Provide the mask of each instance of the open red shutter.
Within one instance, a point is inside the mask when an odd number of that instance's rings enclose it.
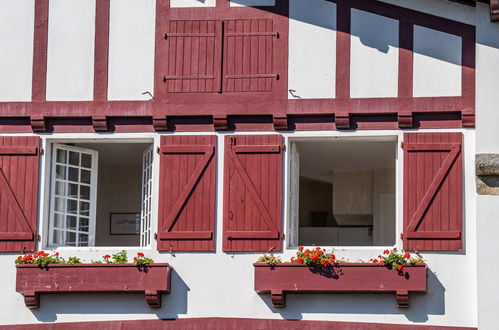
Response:
[[[462,249],[462,197],[463,193],[462,180],[462,133],[406,133],[404,139],[404,230],[403,237],[405,250],[430,251],[458,251]]]
[[[169,22],[169,31],[165,34],[168,44],[167,72],[164,79],[167,84],[167,89],[169,93],[205,92],[216,92],[220,91],[221,48],[221,22],[210,20],[174,20]]]
[[[224,234],[223,251],[267,251],[271,249],[275,251],[281,251],[281,235],[282,221],[281,217],[282,201],[282,156],[283,148],[281,135],[252,135],[244,136],[239,135],[235,136],[226,136],[225,143],[224,190]]]
[[[275,39],[278,38],[278,33],[274,29],[272,20],[268,19],[241,19],[224,21],[224,91],[229,92],[245,92],[268,91],[272,90],[273,83],[278,77],[274,63],[276,47],[275,46]]]
[[[214,211],[216,180],[215,182],[216,159],[215,155],[216,143],[216,136],[162,136],[160,150],[160,172],[158,238],[158,251],[214,251]]]
[[[39,147],[40,139],[37,137],[0,137],[0,252],[11,252],[34,251],[36,247],[36,227],[38,196],[39,154]]]

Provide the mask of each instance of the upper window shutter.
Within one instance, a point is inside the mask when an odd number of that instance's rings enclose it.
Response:
[[[160,150],[160,166],[159,209],[157,243],[159,251],[214,251],[214,227],[216,175],[216,136],[162,136]]]
[[[38,200],[39,152],[40,139],[36,137],[0,137],[0,252],[14,252],[35,251],[37,235],[36,230]]]
[[[275,40],[279,35],[274,29],[272,19],[242,19],[224,21],[224,91],[229,92],[246,92],[271,91],[274,80],[278,79],[278,75],[275,71]]]
[[[224,188],[224,232],[223,251],[281,251],[282,223],[282,159],[283,147],[281,135],[247,135],[226,136],[225,143]]]
[[[405,250],[430,251],[457,251],[462,250],[462,197],[463,193],[462,180],[462,133],[405,133],[404,138],[404,231],[403,235],[404,245]]]
[[[221,23],[213,20],[173,20],[169,22],[169,31],[165,34],[168,44],[167,72],[164,77],[168,92],[172,93],[205,92],[219,92],[221,87],[220,79],[221,57]]]

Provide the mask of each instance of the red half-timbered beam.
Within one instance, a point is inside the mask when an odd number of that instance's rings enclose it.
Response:
[[[108,76],[109,38],[110,3],[110,0],[96,0],[95,34],[94,57],[94,101],[107,101]]]
[[[48,22],[49,0],[36,0],[35,5],[34,41],[33,54],[32,85],[32,102],[41,102],[46,100],[46,88],[47,66],[48,29]]]

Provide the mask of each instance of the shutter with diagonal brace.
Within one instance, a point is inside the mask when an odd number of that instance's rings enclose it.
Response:
[[[168,44],[167,73],[164,78],[169,93],[178,93],[219,92],[221,87],[220,78],[221,54],[221,24],[219,21],[207,20],[173,20],[169,22],[169,31],[165,34]]]
[[[216,159],[215,155],[216,145],[216,136],[162,136],[160,150],[160,178],[159,195],[158,244],[158,251],[214,251],[214,225],[215,181]]]
[[[457,251],[462,250],[462,196],[463,192],[462,181],[462,133],[405,133],[404,138],[404,229],[403,237],[405,250],[430,251]]]
[[[224,232],[223,251],[281,251],[282,223],[282,156],[283,148],[281,135],[254,135],[238,136],[227,136],[225,140],[224,193]]]
[[[40,139],[37,137],[0,137],[0,252],[13,252],[34,251],[37,236],[36,229],[36,224],[38,200],[39,150]]]
[[[279,77],[275,69],[274,61],[276,48],[275,41],[280,35],[274,29],[272,19],[247,19],[245,20],[232,20],[224,21],[224,91],[231,92],[246,92],[271,91],[274,83]]]

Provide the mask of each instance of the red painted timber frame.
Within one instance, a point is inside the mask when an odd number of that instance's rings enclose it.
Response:
[[[94,74],[94,100],[78,102],[47,102],[45,97],[47,64],[48,16],[48,0],[37,0],[35,6],[35,19],[32,102],[0,102],[0,132],[41,132],[49,130],[53,122],[66,121],[70,126],[66,131],[88,131],[87,128],[71,128],[75,120],[84,121],[84,126],[94,131],[106,131],[110,129],[109,121],[129,118],[129,122],[136,123],[121,131],[179,130],[176,126],[168,124],[178,118],[184,118],[187,130],[226,129],[248,129],[243,125],[230,125],[230,120],[256,122],[252,130],[273,128],[277,130],[324,129],[373,129],[474,127],[475,119],[475,27],[466,24],[377,1],[367,0],[328,0],[337,3],[337,46],[336,99],[287,100],[287,46],[280,48],[277,63],[280,67],[280,86],[276,92],[216,93],[188,93],[184,95],[172,95],[162,86],[165,25],[168,19],[219,19],[272,18],[280,35],[279,43],[287,45],[288,17],[288,0],[276,0],[276,7],[230,7],[229,1],[218,1],[215,8],[169,8],[169,0],[157,0],[155,88],[155,98],[150,101],[107,101],[108,40],[109,36],[109,0],[96,0],[95,70]],[[350,12],[352,8],[358,9],[400,20],[399,79],[399,96],[394,98],[376,98],[354,99],[349,96],[350,46]],[[419,25],[462,37],[462,97],[412,97],[412,87],[413,25]],[[198,125],[201,118],[207,118],[206,126]],[[435,124],[421,124],[432,120]]]
[[[210,318],[186,318],[169,320],[140,320],[118,321],[76,322],[44,323],[0,326],[0,329],[16,330],[18,329],[35,330],[41,329],[58,330],[72,329],[85,330],[108,329],[133,330],[140,329],[175,330],[179,329],[202,330],[237,329],[243,330],[250,329],[270,329],[275,330],[279,329],[288,330],[314,329],[361,330],[403,330],[408,329],[431,330],[450,330],[454,329],[459,330],[470,330],[478,328],[462,327],[440,326],[404,324],[393,324],[371,323],[326,321],[290,320],[268,319],[234,318],[226,318],[212,317]]]
[[[161,293],[170,293],[171,271],[169,264],[149,264],[145,267],[138,267],[131,264],[77,264],[73,265],[63,264],[51,264],[46,268],[41,268],[37,265],[16,265],[16,291],[23,294],[26,306],[31,309],[39,308],[40,303],[39,297],[41,293],[105,293],[109,292],[116,293],[145,293],[147,304],[152,308],[161,308]]]
[[[395,293],[398,307],[404,308],[409,306],[409,292],[427,293],[426,264],[405,265],[403,272],[399,272],[379,264],[343,263],[328,268],[312,268],[305,265],[295,264],[280,264],[272,265],[261,263],[254,263],[255,274],[254,285],[255,292],[264,293],[270,292],[274,307],[285,307],[285,293]]]

